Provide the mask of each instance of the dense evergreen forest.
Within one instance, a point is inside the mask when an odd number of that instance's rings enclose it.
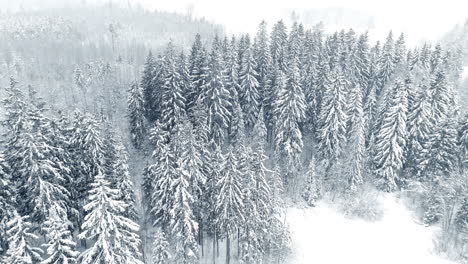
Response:
[[[345,214],[371,221],[379,217],[375,196],[381,192],[393,192],[410,201],[424,225],[439,225],[442,231],[435,241],[439,250],[454,260],[466,260],[468,231],[468,116],[458,94],[465,51],[459,46],[438,44],[407,48],[404,35],[390,32],[385,40],[371,44],[367,33],[358,34],[351,29],[327,34],[319,25],[309,28],[297,22],[288,25],[282,20],[269,27],[263,21],[255,35],[225,36],[221,28],[205,21],[171,14],[105,7],[82,10],[59,18],[43,13],[1,16],[0,75],[2,82],[2,126],[0,164],[0,263],[81,263],[153,263],[287,263],[292,245],[284,211],[291,206],[314,207],[321,199],[339,204]],[[115,22],[108,24],[104,18],[110,13]]]

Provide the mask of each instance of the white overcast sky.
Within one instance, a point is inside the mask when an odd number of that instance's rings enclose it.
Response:
[[[281,18],[287,18],[291,9],[299,10],[335,7],[347,8],[366,13],[374,17],[375,25],[381,35],[390,28],[397,32],[405,32],[410,43],[415,44],[422,41],[437,40],[445,32],[451,29],[455,24],[464,22],[468,17],[468,0],[360,0],[112,0],[117,2],[141,3],[145,8],[184,13],[191,7],[195,16],[204,17],[212,21],[223,24],[230,33],[249,32],[254,32],[262,19],[272,22]],[[107,0],[0,0],[0,7],[11,9],[21,4],[25,7],[30,6],[38,7],[56,4],[62,5],[75,2],[80,3],[84,1],[88,3],[98,2],[107,2]],[[347,28],[347,25],[339,25]]]

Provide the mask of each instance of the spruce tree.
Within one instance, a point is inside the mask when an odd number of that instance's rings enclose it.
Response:
[[[387,108],[382,118],[382,122],[376,135],[374,163],[379,180],[379,187],[383,190],[389,192],[393,191],[397,188],[397,184],[400,177],[400,172],[404,162],[404,150],[406,142],[407,133],[406,129],[407,103],[407,92],[404,84],[401,80],[397,80],[394,85]]]
[[[288,39],[287,30],[284,21],[280,20],[274,25],[271,33],[270,50],[273,64],[277,64],[280,70],[285,71],[287,63],[287,57],[286,59],[287,49],[287,43]]]
[[[305,113],[306,107],[304,94],[299,84],[298,68],[297,62],[293,60],[290,65],[286,83],[282,85],[275,103],[276,115],[277,115],[276,126],[276,147],[278,152],[284,159],[286,163],[288,174],[293,174],[298,170],[299,157],[302,151],[303,145],[303,137],[301,129],[301,125],[305,118]],[[283,81],[279,80],[280,84]],[[288,176],[290,179],[291,175]]]
[[[221,174],[216,184],[216,187],[218,191],[217,195],[215,208],[216,214],[216,226],[226,238],[226,263],[229,263],[230,259],[230,245],[231,239],[238,229],[245,218],[243,208],[243,182],[241,173],[239,170],[239,161],[235,151],[231,148],[229,148],[225,158],[222,162]]]
[[[157,230],[154,236],[154,240],[152,250],[151,264],[164,264],[168,263],[171,259],[171,255],[169,252],[170,247],[169,249],[170,244],[167,240],[165,233],[163,231]]]
[[[43,253],[41,249],[34,246],[36,241],[38,237],[32,230],[32,225],[30,221],[28,216],[20,216],[15,212],[13,217],[11,219],[7,224],[7,235],[9,247],[4,258],[4,263],[21,264],[27,264],[40,263],[42,260],[41,254]]]
[[[319,131],[319,148],[323,159],[327,160],[331,164],[337,160],[342,153],[344,145],[346,142],[346,125],[347,119],[345,95],[345,90],[347,84],[340,70],[334,70],[329,77],[325,85],[325,90],[322,102],[319,119],[320,128]]]
[[[156,146],[153,155],[154,163],[147,168],[146,183],[146,187],[150,201],[150,211],[154,219],[154,224],[167,227],[170,222],[170,215],[169,211],[172,206],[172,202],[174,198],[172,194],[172,185],[176,172],[176,160],[170,144],[169,143],[169,135],[161,123],[157,122],[155,127],[151,132],[152,140]]]
[[[164,71],[162,91],[161,114],[161,119],[167,130],[171,131],[174,126],[178,123],[181,116],[185,114],[186,103],[185,94],[187,85],[186,80],[183,80],[180,74],[180,69],[178,68],[174,45],[170,42],[167,46],[165,52],[163,62]]]
[[[67,219],[60,215],[60,208],[55,207],[51,209],[48,218],[44,224],[43,230],[46,234],[47,242],[44,246],[47,250],[47,258],[42,261],[41,264],[58,264],[67,263],[72,264],[76,263],[77,255],[78,257],[79,252],[75,250],[76,244],[73,240],[73,236],[69,229],[71,224]]]
[[[429,146],[428,144],[429,136],[433,128],[431,124],[430,113],[430,106],[427,93],[427,87],[423,85],[422,87],[418,86],[413,104],[409,105],[408,118],[408,138],[406,158],[406,166],[411,174],[417,179],[424,180],[425,175],[422,174],[428,164],[425,161]]]
[[[79,234],[79,238],[94,242],[91,247],[80,254],[79,259],[79,263],[127,263],[138,264],[143,263],[139,260],[140,256],[139,248],[140,240],[138,235],[139,225],[122,215],[128,205],[123,202],[118,200],[118,190],[110,188],[110,183],[106,180],[102,174],[98,174],[91,185],[92,188],[89,193],[89,202],[84,207],[86,214],[82,227],[83,232]]]
[[[261,94],[259,89],[258,74],[256,70],[257,65],[251,47],[247,47],[243,54],[241,71],[239,76],[240,80],[240,93],[241,105],[244,112],[245,124],[248,128],[252,129],[255,121],[257,117],[260,106],[260,98]]]
[[[146,130],[145,119],[145,115],[143,91],[141,87],[137,83],[133,83],[130,87],[129,91],[128,102],[128,115],[130,126],[130,131],[132,142],[135,148],[140,149],[145,138]]]
[[[137,205],[135,192],[134,185],[131,178],[128,167],[128,156],[127,152],[121,142],[118,142],[116,150],[117,154],[116,159],[117,157],[114,167],[114,171],[115,177],[117,181],[116,187],[119,192],[119,200],[123,201],[127,205],[127,210],[123,214],[123,216],[132,220],[136,222],[138,219]]]
[[[201,99],[208,108],[208,120],[207,120],[210,133],[209,138],[214,142],[219,145],[226,139],[226,133],[231,115],[229,111],[231,106],[230,99],[230,94],[225,85],[225,80],[226,74],[222,67],[222,61],[218,50],[213,49],[211,56],[209,71],[207,75],[207,80],[202,89]]]
[[[172,182],[172,194],[174,197],[170,212],[171,221],[170,226],[171,233],[175,240],[176,245],[175,250],[175,259],[176,263],[181,263],[186,264],[198,262],[198,245],[196,239],[198,232],[198,224],[196,221],[194,213],[194,205],[195,201],[193,185],[197,186],[197,181],[201,179],[200,172],[200,164],[201,160],[193,157],[192,156],[194,150],[193,145],[187,149],[180,148],[185,145],[190,143],[188,136],[194,136],[190,128],[191,124],[187,119],[182,124],[178,126],[174,140],[178,146],[176,146],[175,152],[179,158],[177,162],[178,166]]]
[[[148,120],[152,121],[156,120],[159,116],[159,111],[160,93],[157,81],[157,76],[159,69],[156,58],[155,59],[151,51],[149,51],[145,62],[140,85],[142,90],[144,100],[144,106],[145,114]]]
[[[382,49],[382,54],[378,62],[379,67],[378,80],[378,86],[377,93],[379,96],[382,92],[384,87],[388,82],[393,74],[395,69],[395,54],[393,36],[392,32],[390,32]]]

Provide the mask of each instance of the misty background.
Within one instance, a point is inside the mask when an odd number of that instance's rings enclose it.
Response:
[[[187,14],[199,18],[203,17],[212,22],[224,25],[227,33],[238,33],[243,32],[254,33],[263,18],[271,25],[277,20],[288,18],[292,21],[299,20],[309,26],[323,21],[326,31],[332,31],[343,28],[353,28],[356,32],[368,30],[372,39],[383,39],[391,28],[397,33],[405,33],[408,45],[416,45],[426,42],[438,41],[443,35],[457,24],[465,22],[468,2],[463,0],[429,1],[420,0],[412,1],[399,0],[389,1],[343,0],[330,0],[306,1],[302,0],[274,1],[263,0],[255,1],[245,0],[229,1],[207,0],[175,0],[171,1],[137,0],[113,0],[112,3],[121,7],[129,7],[133,8],[140,6],[151,11],[155,10]],[[18,1],[0,0],[0,7],[3,12],[15,12],[19,10],[31,10],[47,8],[74,7],[93,4],[100,5],[110,1],[104,0],[22,0]]]

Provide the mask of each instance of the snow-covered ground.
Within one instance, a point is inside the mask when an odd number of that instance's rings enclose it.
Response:
[[[466,67],[464,67],[462,75],[462,80],[466,78],[468,78],[468,66]]]
[[[434,264],[454,264],[433,254],[433,229],[425,227],[415,222],[410,212],[394,196],[387,194],[380,197],[385,214],[381,220],[374,222],[367,222],[363,220],[348,219],[328,205],[320,202],[316,208],[305,209],[289,208],[287,218],[292,233],[293,247],[293,256],[290,264],[308,264],[312,263],[327,264],[357,263],[362,264],[413,264],[417,263]]]

